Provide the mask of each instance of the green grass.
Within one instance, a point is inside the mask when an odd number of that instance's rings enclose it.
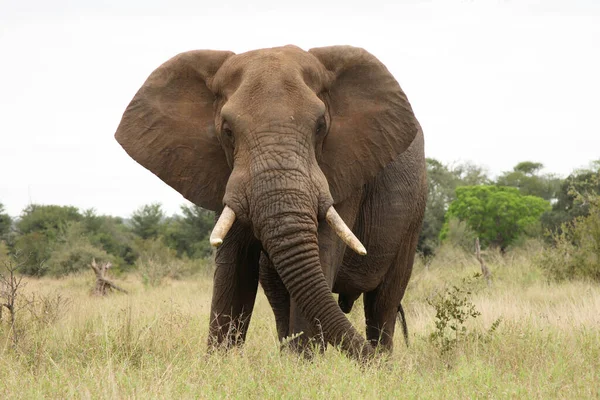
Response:
[[[28,279],[27,293],[59,293],[71,299],[70,307],[58,321],[44,326],[24,318],[25,333],[16,349],[12,347],[5,327],[0,333],[0,398],[241,398],[446,398],[599,398],[600,391],[600,286],[583,282],[548,284],[530,261],[530,252],[513,252],[503,257],[497,254],[486,254],[494,277],[493,287],[477,282],[472,301],[482,315],[468,323],[469,335],[449,354],[443,356],[428,337],[435,328],[435,312],[425,301],[430,294],[477,272],[478,266],[474,258],[447,248],[427,268],[418,261],[404,302],[410,333],[411,347],[405,348],[398,326],[393,356],[362,367],[332,348],[311,362],[279,350],[273,317],[263,292],[259,294],[246,345],[239,350],[206,354],[206,344],[211,293],[211,278],[204,276],[184,281],[170,281],[159,287],[146,287],[133,275],[119,281],[131,294],[98,298],[88,295],[93,282],[91,273],[60,279]],[[355,325],[364,330],[361,304],[357,303],[350,317]],[[491,324],[501,316],[502,322],[493,333],[487,334]]]

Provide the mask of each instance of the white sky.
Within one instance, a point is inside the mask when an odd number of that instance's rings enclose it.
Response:
[[[130,158],[112,138],[125,107],[151,71],[178,52],[203,48],[243,51],[293,43],[305,49],[334,44],[347,44],[364,47],[383,61],[403,86],[425,131],[427,156],[446,162],[469,160],[488,167],[492,174],[498,174],[525,160],[544,162],[547,171],[564,175],[600,156],[600,1],[476,1],[379,1],[301,1],[290,7],[283,1],[141,1],[37,0],[0,0],[0,200],[11,215],[17,215],[29,202],[94,207],[100,213],[127,216],[142,204],[160,201],[168,213],[176,212],[185,199]]]

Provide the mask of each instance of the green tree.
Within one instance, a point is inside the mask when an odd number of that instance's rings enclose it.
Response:
[[[569,279],[591,279],[600,283],[600,194],[596,191],[579,192],[575,188],[570,192],[574,198],[573,203],[577,205],[586,205],[588,212],[583,215],[578,215],[571,220],[562,224],[561,229],[554,232],[551,237],[552,246],[540,255],[537,260],[539,266],[545,270],[551,279],[559,281]],[[600,185],[600,173],[594,175],[589,182],[591,186],[597,189]]]
[[[528,161],[524,161],[517,164],[512,171],[506,172],[499,176],[496,182],[498,186],[506,186],[518,188],[522,195],[531,195],[540,197],[546,200],[551,200],[555,198],[559,189],[560,183],[560,179],[556,176],[552,174],[540,174],[540,172],[545,166],[541,163]]]
[[[134,241],[135,236],[130,228],[124,223],[122,218],[104,215],[97,215],[93,209],[88,209],[83,212],[82,224],[85,235],[88,237],[90,244],[105,251],[114,257],[115,267],[120,268],[127,266],[133,266],[137,257]]]
[[[145,240],[159,237],[162,233],[165,216],[161,206],[158,202],[152,204],[144,205],[136,210],[132,215],[131,222],[133,231],[136,235]]]
[[[203,258],[211,255],[211,250],[208,238],[214,226],[214,214],[213,212],[194,205],[188,206],[183,204],[181,207],[182,216],[175,216],[170,219],[166,229],[165,238],[167,245],[176,251],[179,257],[186,256],[190,258]]]
[[[455,164],[449,168],[450,172],[456,177],[457,182],[457,186],[465,186],[486,185],[491,183],[487,170],[483,167],[468,161]]]
[[[116,258],[101,248],[93,245],[85,231],[85,225],[81,222],[69,222],[54,245],[45,266],[45,272],[55,276],[62,276],[88,268],[94,258],[98,262],[110,262],[114,264]]]
[[[456,189],[457,198],[450,205],[446,214],[446,220],[440,236],[443,241],[448,236],[448,221],[453,218],[463,221],[478,235],[484,245],[498,246],[503,250],[514,241],[518,236],[526,233],[539,222],[540,216],[550,207],[548,202],[538,197],[522,195],[516,188],[487,185],[460,187]]]
[[[60,232],[64,230],[66,226],[69,222],[80,221],[82,216],[77,208],[72,206],[42,205],[32,204],[24,209],[16,225],[18,233],[22,234],[26,234],[34,232],[39,232],[44,234],[50,238],[55,239]]]
[[[77,208],[69,206],[45,205],[40,205],[32,204],[24,209],[16,225],[18,235],[15,240],[14,248],[21,258],[24,264],[21,270],[24,274],[41,275],[46,272],[46,262],[50,258],[59,237],[61,237],[70,223],[80,221],[82,217]]]
[[[456,197],[455,191],[457,187],[469,185],[489,184],[490,180],[485,169],[472,163],[468,162],[456,164],[452,166],[448,166],[433,158],[427,158],[428,195],[422,230],[419,238],[418,251],[426,255],[432,255],[439,244],[440,233],[444,224],[446,212],[449,206]]]
[[[553,233],[560,232],[564,224],[573,221],[577,218],[589,215],[590,211],[590,202],[584,201],[577,201],[581,196],[600,195],[600,160],[592,163],[589,168],[577,170],[562,181],[556,195],[556,200],[553,205],[551,210],[545,213],[542,217],[542,223],[543,227]]]
[[[0,241],[5,240],[9,233],[11,229],[12,223],[12,218],[6,213],[4,209],[4,205],[0,202]]]

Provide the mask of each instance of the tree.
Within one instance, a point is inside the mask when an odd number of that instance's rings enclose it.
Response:
[[[16,225],[17,231],[21,234],[26,234],[34,232],[42,233],[51,239],[55,239],[60,232],[64,230],[69,222],[74,222],[82,220],[82,216],[77,208],[72,206],[42,205],[32,204],[24,209]]]
[[[450,204],[456,197],[455,191],[457,187],[468,185],[473,185],[488,184],[490,180],[485,169],[472,163],[468,162],[456,164],[452,166],[448,166],[433,158],[427,158],[428,195],[422,230],[420,234],[418,246],[418,251],[425,255],[431,255],[439,245],[440,233],[444,224],[446,212]]]
[[[499,176],[496,183],[500,186],[506,186],[518,188],[523,195],[531,195],[540,197],[546,200],[551,200],[555,198],[560,185],[560,179],[556,176],[552,174],[542,174],[538,173],[545,167],[542,163],[528,161],[524,161],[517,164],[512,171],[506,172]]]
[[[191,258],[203,258],[211,255],[211,250],[208,238],[214,226],[214,213],[195,205],[188,206],[182,204],[181,209],[183,216],[175,216],[170,219],[166,229],[165,239],[169,247],[176,250],[179,257],[185,255]]]
[[[5,240],[11,229],[12,223],[12,218],[6,213],[5,212],[4,207],[2,203],[0,203],[0,241]]]
[[[567,279],[590,279],[600,283],[600,195],[598,191],[577,192],[574,188],[570,193],[574,198],[574,204],[586,205],[588,210],[586,214],[577,216],[561,225],[561,229],[552,233],[551,237],[552,245],[543,252],[537,262],[542,269],[546,270],[550,278],[559,281]],[[594,175],[589,182],[592,187],[600,188],[600,173]]]
[[[82,222],[85,233],[88,237],[91,244],[96,247],[101,248],[109,254],[115,257],[114,266],[118,269],[123,269],[124,266],[133,266],[137,257],[134,247],[134,235],[131,229],[124,223],[122,218],[104,215],[97,215],[93,209],[84,210]]]
[[[50,257],[58,239],[64,234],[67,228],[70,223],[80,221],[82,217],[77,208],[69,206],[43,205],[33,204],[24,209],[16,225],[18,236],[15,241],[14,248],[20,254],[22,266],[20,270],[25,274],[40,275],[46,273],[45,264]]]
[[[589,215],[590,209],[590,203],[586,201],[577,201],[583,196],[596,195],[600,194],[600,160],[592,163],[589,168],[577,170],[565,179],[560,185],[556,195],[556,200],[551,209],[542,216],[542,223],[543,227],[553,233],[561,232],[563,224],[573,221],[577,218]]]
[[[452,217],[464,222],[477,234],[485,245],[499,246],[502,251],[515,240],[518,236],[526,233],[539,222],[541,215],[550,207],[548,202],[539,197],[522,195],[516,188],[487,185],[460,187],[456,189],[457,198],[450,205],[446,214],[446,221],[441,233],[441,240],[445,239],[448,233],[448,222]]]
[[[145,205],[139,208],[132,214],[131,223],[133,232],[142,239],[149,239],[158,237],[161,235],[163,227],[163,223],[165,216],[161,206],[158,202],[153,204]]]
[[[465,186],[486,185],[491,183],[488,173],[486,168],[475,164],[469,161],[455,164],[449,168],[450,172],[457,178],[457,186]]]
[[[0,203],[0,240],[5,239],[8,234],[12,225],[12,219],[4,210],[4,204]]]

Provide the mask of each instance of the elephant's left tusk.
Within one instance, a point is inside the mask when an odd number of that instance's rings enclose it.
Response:
[[[366,255],[367,252],[364,246],[345,223],[334,208],[332,205],[328,210],[326,214],[326,219],[329,224],[334,230],[337,235],[353,250],[360,255]]]
[[[219,247],[223,242],[224,237],[225,237],[233,224],[236,218],[235,212],[229,207],[225,206],[210,236],[210,244],[215,247]]]

